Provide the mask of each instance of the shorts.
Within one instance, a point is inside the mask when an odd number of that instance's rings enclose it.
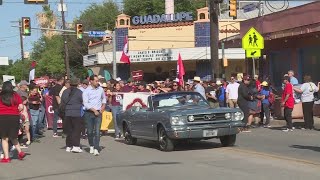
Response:
[[[7,137],[10,139],[16,139],[18,138],[18,134],[20,126],[20,116],[18,115],[0,115],[0,137]]]

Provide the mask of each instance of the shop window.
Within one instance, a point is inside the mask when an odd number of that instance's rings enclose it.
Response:
[[[125,20],[123,19],[120,20],[120,25],[125,25]]]
[[[205,14],[204,13],[200,13],[199,17],[200,15],[200,19],[205,19]]]

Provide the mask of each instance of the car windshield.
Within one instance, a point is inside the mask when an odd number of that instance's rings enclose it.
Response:
[[[156,109],[171,108],[177,108],[191,106],[209,106],[207,102],[199,93],[193,92],[184,92],[180,93],[173,93],[163,94],[157,95],[152,98],[154,108]]]

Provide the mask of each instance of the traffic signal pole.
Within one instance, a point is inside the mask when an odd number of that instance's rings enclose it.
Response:
[[[22,23],[20,19],[19,22],[19,27],[20,25],[19,30],[20,41],[21,55],[21,60],[24,60],[24,53],[23,38],[22,27]]]
[[[218,7],[219,2],[215,0],[210,0],[209,3],[210,23],[210,43],[211,61],[212,80],[216,78],[221,78],[221,62],[219,59],[218,51],[219,49],[218,45],[219,41],[219,26],[218,15],[219,5]]]
[[[69,59],[69,55],[67,41],[67,35],[66,37],[65,32],[63,32],[64,44],[64,52],[65,50],[64,57],[65,67],[67,79],[70,79],[70,72]],[[61,8],[62,22],[63,26],[63,30],[67,29],[66,28],[66,26],[64,10],[63,6],[64,2],[63,0],[60,0]]]

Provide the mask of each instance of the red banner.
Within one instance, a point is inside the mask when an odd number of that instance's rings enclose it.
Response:
[[[46,109],[45,113],[46,111],[47,123],[47,127],[48,129],[52,129],[53,127],[54,111],[53,112],[52,101],[52,96],[45,96],[45,105]],[[62,128],[62,120],[60,117],[58,120],[58,128]]]

